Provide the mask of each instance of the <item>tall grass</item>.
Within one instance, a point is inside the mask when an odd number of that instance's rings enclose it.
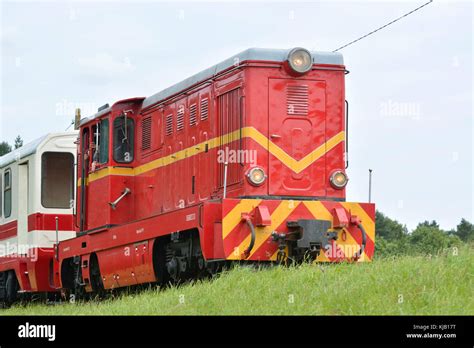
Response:
[[[456,253],[450,249],[433,256],[404,256],[376,259],[373,263],[355,264],[307,264],[295,267],[276,267],[259,270],[243,267],[237,267],[210,280],[201,281],[162,290],[150,289],[136,293],[123,294],[116,298],[109,298],[105,300],[62,304],[53,306],[43,304],[17,305],[0,313],[7,315],[405,315],[474,315],[474,248],[464,246]]]

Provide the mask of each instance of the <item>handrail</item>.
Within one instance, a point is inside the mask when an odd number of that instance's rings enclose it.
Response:
[[[346,111],[345,126],[345,160],[346,164],[345,165],[345,169],[347,169],[349,165],[348,155],[349,141],[348,134],[349,136],[349,122],[348,124],[349,116],[349,104],[347,100],[345,100]]]

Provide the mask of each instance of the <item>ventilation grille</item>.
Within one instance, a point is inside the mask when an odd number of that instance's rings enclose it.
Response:
[[[189,109],[189,120],[190,126],[192,126],[196,125],[197,121],[197,106],[196,104],[192,104]]]
[[[166,117],[166,135],[168,136],[172,134],[173,130],[173,115],[171,114],[167,116]]]
[[[208,119],[208,102],[209,104],[208,98],[204,98],[206,99],[202,99],[201,102],[200,108],[201,108],[200,112],[201,120],[204,120]]]
[[[151,147],[151,131],[152,121],[151,117],[147,117],[149,118],[144,118],[142,122],[142,150],[149,150]]]
[[[180,106],[177,113],[177,131],[183,130],[184,128],[184,107],[182,106]]]
[[[286,91],[287,95],[287,111],[288,115],[294,115],[307,116],[309,107],[309,92],[308,85],[287,85]]]

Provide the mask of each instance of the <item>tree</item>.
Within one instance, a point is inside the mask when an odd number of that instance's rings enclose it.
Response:
[[[444,231],[440,229],[438,225],[435,221],[429,222],[425,221],[425,222],[418,224],[417,228],[410,234],[410,244],[414,252],[417,252],[434,254],[443,249],[454,246],[459,246],[462,242],[457,236],[449,235]]]
[[[17,149],[23,146],[23,141],[19,134],[15,139],[14,148]]]
[[[412,233],[410,237],[410,243],[416,251],[426,253],[434,253],[444,248],[448,247],[448,242],[446,236],[440,229],[433,226],[429,226],[421,222],[416,229]]]
[[[434,220],[433,220],[430,222],[426,220],[423,222],[418,224],[417,228],[423,226],[433,228],[439,229],[439,224]]]
[[[0,156],[2,156],[12,151],[12,149],[10,145],[7,142],[3,141],[4,142],[0,142]]]
[[[457,236],[462,240],[466,242],[470,241],[474,241],[474,225],[466,220],[466,219],[462,218],[461,222],[457,225],[456,231],[453,233]]]
[[[377,237],[382,237],[389,241],[393,241],[402,239],[408,235],[408,231],[405,225],[400,224],[397,220],[393,220],[389,218],[382,213],[376,210],[376,224],[375,228]]]
[[[375,240],[375,257],[389,257],[398,256],[402,255],[407,254],[410,249],[409,241],[407,236],[404,237],[398,240],[389,241],[379,235]]]

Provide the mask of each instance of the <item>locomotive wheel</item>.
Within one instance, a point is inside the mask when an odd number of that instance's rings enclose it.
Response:
[[[215,261],[211,262],[205,262],[205,269],[207,274],[212,277],[215,276],[221,272],[225,267],[225,262],[221,261]]]
[[[153,247],[153,266],[158,285],[163,287],[168,285],[171,278],[166,266],[167,259],[166,250],[167,250],[166,246],[168,242],[169,242],[167,238],[160,238],[155,240]]]
[[[97,256],[94,253],[91,257],[90,262],[90,273],[92,289],[95,295],[96,295],[100,298],[103,298],[105,296],[105,292],[102,278],[100,272]]]
[[[84,287],[84,285],[82,282],[82,268],[81,270],[80,258],[79,261],[75,262],[73,267],[74,273],[74,277],[72,293],[74,296],[75,300],[77,300],[84,299],[86,294]]]
[[[9,271],[7,275],[7,277],[5,285],[5,301],[6,305],[10,305],[14,303],[17,299],[18,298],[17,294],[19,289],[19,284],[14,271]]]

